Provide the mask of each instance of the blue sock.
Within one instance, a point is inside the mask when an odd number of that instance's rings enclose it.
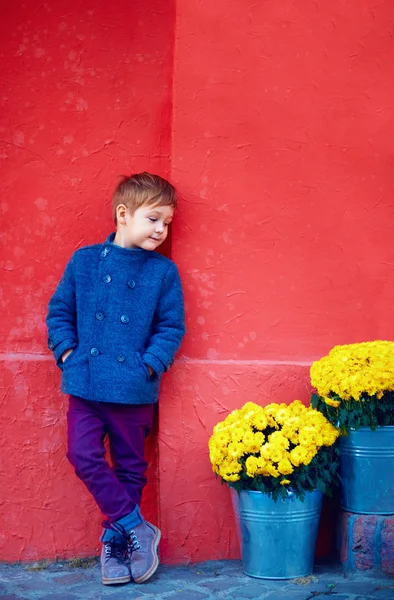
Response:
[[[124,528],[127,532],[143,522],[143,518],[141,514],[140,509],[137,504],[135,508],[131,513],[114,522]],[[104,528],[99,541],[104,542],[115,540],[121,542],[123,538],[121,533],[113,529],[109,528]]]

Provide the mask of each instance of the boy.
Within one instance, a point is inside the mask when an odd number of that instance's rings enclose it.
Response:
[[[157,549],[160,538],[160,530],[143,519],[139,507],[145,480],[144,441],[151,428],[153,405],[157,402],[162,374],[170,368],[185,332],[182,288],[175,263],[155,252],[166,237],[177,203],[176,192],[171,184],[159,176],[143,173],[123,178],[115,190],[112,201],[112,209],[116,230],[104,243],[79,249],[72,256],[48,307],[47,324],[49,337],[48,344],[62,373],[62,392],[69,394],[68,427],[68,459],[108,520],[103,523],[101,562],[103,584],[127,583],[132,579],[138,584],[152,577],[159,563]],[[104,438],[108,434],[113,468],[105,460]]]

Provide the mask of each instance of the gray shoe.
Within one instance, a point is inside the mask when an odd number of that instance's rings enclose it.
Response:
[[[101,562],[102,584],[107,585],[126,583],[131,582],[130,565],[130,561],[128,553],[128,548],[126,544],[120,544],[119,541],[112,540],[103,543],[100,560]]]
[[[130,561],[131,574],[135,583],[142,583],[148,580],[155,572],[159,564],[159,560],[157,552],[159,541],[162,534],[158,528],[146,521],[143,522],[130,531],[128,537],[128,550]]]

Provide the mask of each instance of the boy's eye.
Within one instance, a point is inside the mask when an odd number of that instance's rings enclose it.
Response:
[[[158,220],[156,218],[152,217],[148,217],[151,222],[155,222]]]

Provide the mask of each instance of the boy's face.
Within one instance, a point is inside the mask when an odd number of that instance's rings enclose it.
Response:
[[[164,242],[167,237],[169,224],[171,223],[174,213],[174,207],[155,205],[143,205],[137,209],[132,216],[126,208],[123,214],[118,216],[118,224],[115,242],[125,247],[131,248],[136,247],[151,251],[155,250]]]

